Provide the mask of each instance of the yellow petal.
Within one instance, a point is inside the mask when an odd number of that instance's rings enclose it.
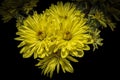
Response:
[[[45,56],[45,54],[43,53],[41,54],[39,54],[39,58],[44,58]]]
[[[60,68],[60,64],[58,62],[57,67],[57,73],[59,73]]]
[[[84,45],[83,50],[90,50],[90,47],[88,45]]]
[[[63,60],[63,61],[65,65],[64,67],[67,72],[71,72],[72,73],[74,71],[72,66],[68,60],[64,59]]]
[[[20,51],[20,54],[24,53],[24,51],[25,53],[27,49],[28,51],[28,46],[23,47]]]
[[[27,49],[26,53],[23,54],[23,58],[30,58],[28,57],[32,56],[33,52],[32,54],[29,49],[28,51]]]
[[[84,55],[84,51],[82,50],[80,51],[78,51],[78,56],[76,57],[83,57]]]
[[[77,62],[79,61],[71,56],[67,56],[67,57],[70,61]]]
[[[66,52],[61,52],[61,56],[62,58],[66,58],[68,55],[68,51],[64,51]]]
[[[78,56],[78,52],[76,51],[75,51],[71,53],[75,56]]]

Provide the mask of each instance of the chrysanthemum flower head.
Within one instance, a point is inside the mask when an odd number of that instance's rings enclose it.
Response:
[[[51,79],[53,75],[53,73],[56,69],[57,73],[59,73],[60,69],[61,66],[61,68],[64,73],[68,72],[73,73],[74,71],[74,70],[71,64],[70,65],[70,61],[77,62],[79,61],[77,60],[71,56],[67,56],[67,58],[62,58],[60,55],[59,51],[57,52],[52,54],[42,59],[37,60],[39,61],[39,63],[35,65],[39,67],[37,68],[41,68],[42,70],[42,74],[49,76],[50,76]]]
[[[54,52],[59,51],[57,50],[61,50],[61,57],[64,58],[68,55],[70,54],[75,56],[78,57],[82,57],[84,53],[83,50],[88,50],[90,49],[88,45],[89,44],[92,42],[91,35],[88,34],[89,30],[89,26],[87,25],[86,24],[87,20],[84,16],[86,15],[78,10],[76,10],[76,6],[74,4],[70,3],[63,4],[62,2],[58,2],[57,5],[53,5],[48,9],[46,11],[50,16],[51,14],[51,18],[52,22],[54,25],[53,27],[55,27],[57,31],[56,38],[57,38],[56,43],[57,46],[55,47]]]
[[[37,14],[37,11],[36,13],[35,11],[33,16],[29,16],[28,18],[23,21],[23,25],[19,26],[18,28],[18,32],[15,34],[20,35],[17,39],[16,37],[16,40],[23,41],[17,46],[19,47],[23,47],[20,52],[21,53],[23,53],[23,57],[26,58],[30,57],[33,53],[34,54],[34,58],[37,58],[39,56],[41,58],[42,58],[48,55],[49,47],[50,43],[49,45],[49,37],[51,34],[51,29],[47,20],[47,17],[43,14]]]
[[[76,8],[75,4],[67,2],[68,3],[63,4],[62,2],[58,2],[57,5],[52,4],[49,9],[46,9],[43,13],[39,14],[36,12],[31,16],[30,16],[24,20],[23,21],[23,25],[22,25],[18,27],[18,31],[16,34],[20,36],[15,39],[21,41],[23,41],[17,46],[22,48],[20,52],[21,53],[23,53],[23,57],[26,58],[31,57],[33,54],[35,59],[38,58],[39,58],[39,63],[35,66],[39,66],[43,71],[41,72],[45,74],[43,75],[50,75],[51,78],[52,76],[54,71],[57,66],[57,72],[59,72],[60,68],[60,66],[65,74],[66,70],[68,72],[73,72],[73,68],[71,64],[70,65],[70,61],[77,62],[79,62],[73,57],[79,57],[79,58],[83,57],[84,53],[84,50],[90,50],[89,44],[92,44],[93,42],[92,37],[89,33],[90,31],[89,26],[85,23],[87,23],[87,19],[83,16],[85,16],[85,14],[78,10]]]
[[[102,11],[98,10],[94,9],[96,10],[93,9],[93,12],[91,9],[91,14],[88,14],[89,17],[92,17],[90,18],[96,21],[98,21],[96,23],[94,22],[96,25],[97,23],[98,22],[102,27],[106,28],[107,27],[106,20],[104,13]]]
[[[98,49],[98,46],[102,46],[103,44],[102,40],[103,42],[103,38],[100,37],[100,32],[102,32],[98,29],[94,29],[96,30],[92,30],[91,34],[93,39],[93,45],[92,43],[93,47],[93,51],[95,51],[95,49]]]

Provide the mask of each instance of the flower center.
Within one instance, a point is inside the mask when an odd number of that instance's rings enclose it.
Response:
[[[39,40],[41,41],[44,40],[45,36],[46,37],[45,33],[44,33],[41,31],[39,31],[37,35]]]
[[[72,34],[71,33],[67,31],[68,32],[65,32],[64,36],[63,34],[63,39],[68,41],[72,39]]]
[[[65,15],[66,16],[58,16],[61,18],[65,19],[69,18]]]

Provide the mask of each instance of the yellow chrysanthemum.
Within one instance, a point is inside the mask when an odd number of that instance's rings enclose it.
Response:
[[[23,25],[19,26],[18,28],[18,32],[16,34],[21,36],[19,37],[14,39],[21,41],[22,41],[19,45],[18,47],[23,47],[20,52],[21,53],[23,53],[23,57],[26,58],[30,57],[34,52],[34,58],[37,58],[38,55],[41,59],[42,58],[48,55],[49,47],[50,46],[49,41],[49,37],[51,34],[51,29],[47,20],[47,17],[43,14],[39,15],[38,13],[37,15],[37,11],[36,13],[35,11],[33,16],[29,16],[27,19],[23,21]]]
[[[58,2],[57,5],[53,5],[48,9],[45,11],[48,13],[52,16],[51,19],[53,19],[52,22],[57,31],[56,36],[57,36],[56,43],[57,46],[55,47],[54,52],[59,51],[57,50],[61,50],[61,57],[64,58],[68,55],[71,54],[72,56],[81,57],[83,56],[84,52],[83,50],[88,50],[90,49],[88,45],[89,44],[92,42],[91,35],[87,34],[88,30],[89,31],[88,27],[90,26],[86,25],[87,20],[88,19],[84,18],[84,14],[82,13],[78,10],[76,10],[76,8],[74,4],[70,3],[63,4],[62,2]]]
[[[70,56],[67,56],[67,58],[61,58],[59,51],[57,52],[52,54],[46,57],[41,60],[42,59],[39,59],[39,63],[35,65],[42,69],[42,74],[49,76],[50,76],[51,79],[52,76],[54,71],[56,70],[58,74],[60,70],[60,66],[61,68],[65,74],[67,72],[65,71],[72,73],[74,72],[74,70],[71,64],[70,65],[70,61],[77,62],[79,61],[74,58]]]
[[[102,26],[106,28],[107,26],[105,16],[103,12],[98,10],[95,10],[95,13],[91,15],[92,14],[87,15],[89,16],[93,19],[97,20]],[[97,24],[96,22],[95,24]]]
[[[101,31],[97,29],[96,30],[91,32],[91,33],[93,40],[93,51],[95,51],[95,49],[98,49],[98,46],[102,46],[103,45],[102,40],[103,42],[103,38],[100,37],[100,33]]]
[[[85,18],[84,17],[85,14],[76,9],[76,6],[72,3],[66,2],[68,3],[63,4],[62,2],[58,2],[57,5],[53,5],[53,3],[50,8],[45,10],[42,14],[37,14],[35,11],[33,16],[29,16],[27,19],[23,20],[23,25],[19,25],[21,26],[17,27],[18,29],[17,35],[19,35],[19,37],[15,39],[21,41],[22,41],[19,45],[18,47],[22,47],[20,53],[23,53],[23,57],[26,58],[30,57],[30,56],[34,55],[34,58],[39,58],[39,63],[35,66],[39,66],[42,70],[42,73],[44,73],[44,75],[50,75],[51,78],[56,67],[57,67],[57,72],[59,72],[61,65],[63,72],[73,72],[73,68],[71,64],[70,65],[70,61],[77,62],[79,62],[73,57],[83,57],[84,53],[84,50],[90,50],[90,48],[88,44],[92,44],[93,40],[92,41],[92,37],[89,33],[89,29],[90,30],[88,25],[86,25],[87,19]]]
[[[29,0],[28,3],[26,3],[23,7],[23,12],[24,10],[27,15],[29,12],[30,11],[34,8],[32,7],[36,7],[39,0]]]

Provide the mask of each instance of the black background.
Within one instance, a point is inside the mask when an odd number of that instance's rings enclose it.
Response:
[[[3,21],[0,21],[0,44],[1,48],[0,49],[1,69],[0,73],[1,72],[3,79],[0,80],[6,80],[6,78],[13,80],[94,80],[102,80],[107,79],[117,80],[119,76],[119,66],[118,68],[119,62],[119,57],[120,51],[119,53],[120,39],[120,24],[119,22],[115,22],[117,23],[117,29],[116,27],[115,31],[111,31],[109,27],[102,30],[101,35],[101,37],[105,40],[103,41],[104,45],[94,52],[92,50],[88,51],[86,51],[84,57],[80,59],[78,63],[70,63],[72,64],[74,69],[74,73],[64,73],[63,74],[62,69],[59,74],[55,74],[57,73],[55,71],[52,79],[43,75],[41,75],[41,70],[34,66],[37,62],[32,58],[24,59],[23,60],[22,55],[19,54],[19,49],[17,48],[18,42],[13,39],[17,36],[15,34],[17,31],[15,24],[16,23],[15,19],[13,19],[7,23],[3,23]],[[51,3],[55,3],[58,1],[56,0],[51,0],[45,1],[41,0],[38,7],[37,8],[40,13],[51,5]],[[64,1],[65,3],[65,0]]]

